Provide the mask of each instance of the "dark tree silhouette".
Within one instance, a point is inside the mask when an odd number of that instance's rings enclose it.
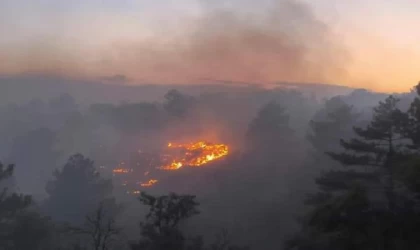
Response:
[[[91,112],[97,120],[110,125],[122,132],[131,134],[161,128],[164,124],[164,116],[158,104],[142,102],[144,103],[134,103],[122,104],[117,106],[110,104],[95,104],[90,107]]]
[[[418,83],[415,87],[415,88],[417,95],[411,104],[409,109],[408,112],[408,118],[404,133],[411,140],[413,145],[412,144],[411,148],[416,149],[420,149],[420,83]]]
[[[82,225],[86,215],[95,210],[98,204],[102,201],[111,198],[112,190],[113,189],[111,180],[106,180],[102,179],[96,170],[92,161],[79,153],[70,157],[68,161],[64,166],[62,170],[56,170],[54,173],[54,179],[47,183],[46,190],[49,196],[44,205],[47,212],[51,215],[53,219],[64,222],[68,222],[77,225]]]
[[[164,97],[165,97],[164,108],[167,112],[169,114],[176,117],[180,118],[185,116],[190,110],[194,105],[196,101],[194,97],[183,94],[177,90],[173,89],[166,93]]]
[[[9,249],[24,250],[44,250],[49,249],[53,246],[52,239],[53,231],[54,229],[52,221],[48,218],[41,215],[36,211],[32,211],[35,209],[28,209],[23,212],[16,215],[14,226],[11,228],[9,228],[9,237],[14,247]]]
[[[407,124],[407,115],[397,108],[398,99],[391,96],[374,108],[372,122],[365,128],[354,128],[355,133],[359,138],[347,140],[341,140],[341,145],[346,151],[342,153],[327,153],[333,158],[349,168],[345,170],[335,170],[326,173],[316,180],[321,189],[320,193],[310,196],[306,202],[315,208],[304,218],[302,231],[287,244],[288,248],[294,249],[413,249],[419,246],[418,241],[412,232],[419,220],[418,211],[413,208],[412,200],[408,199],[396,192],[395,186],[398,176],[394,170],[409,157],[405,150],[407,143],[404,136],[404,128]]]
[[[183,234],[180,227],[188,219],[195,215],[199,214],[197,207],[199,204],[192,195],[180,195],[173,193],[156,197],[142,192],[139,198],[140,202],[149,207],[149,211],[146,217],[146,221],[140,224],[141,228],[141,240],[137,244],[131,244],[131,250],[162,250],[166,249],[177,250],[249,250],[249,247],[238,246],[231,244],[227,231],[223,230],[214,243],[207,247],[204,246],[203,238],[199,236],[188,238]]]
[[[395,176],[393,169],[403,147],[402,140],[404,140],[403,132],[403,126],[407,119],[405,114],[397,108],[398,99],[390,95],[385,101],[381,101],[378,106],[374,108],[373,118],[369,125],[365,128],[353,128],[359,138],[355,138],[348,141],[344,140],[340,141],[341,145],[347,152],[341,153],[327,152],[331,157],[345,165],[356,166],[369,166],[373,168],[371,171],[365,171],[356,173],[352,172],[343,175],[342,172],[331,172],[329,176],[327,175],[320,179],[319,183],[328,183],[328,179],[333,180],[337,183],[339,181],[355,181],[358,179],[362,181],[375,179],[383,184],[387,196],[389,209],[393,210],[395,206],[394,181]],[[384,177],[388,180],[384,183],[381,177]]]
[[[50,224],[48,220],[40,215],[36,212],[29,209],[32,204],[32,200],[31,196],[14,193],[10,193],[6,188],[0,191],[0,250],[36,250],[41,248],[41,246],[46,246],[46,241],[49,236],[50,228]],[[6,167],[0,163],[0,182],[12,176],[14,167],[11,164]]]
[[[353,131],[353,127],[356,123],[359,115],[355,112],[353,107],[347,104],[339,97],[335,97],[326,101],[324,108],[318,112],[310,122],[310,130],[307,136],[307,138],[314,148],[322,153],[335,150],[339,146],[339,140],[343,138],[347,138],[354,135]]]
[[[138,244],[132,244],[132,250],[141,250],[145,249],[150,250],[162,250],[167,249],[178,250],[182,250],[186,248],[186,239],[179,227],[182,222],[191,217],[199,213],[196,207],[200,204],[195,200],[195,196],[173,194],[155,197],[142,192],[139,201],[149,207],[149,212],[146,216],[146,221],[141,224],[141,234],[142,238]]]
[[[270,102],[262,107],[258,112],[257,116],[250,124],[246,135],[247,139],[248,146],[253,150],[269,152],[273,151],[278,152],[282,145],[285,145],[290,142],[293,137],[293,130],[289,126],[289,115],[286,114],[284,108],[280,105],[274,102]]]
[[[9,231],[10,233],[10,228],[12,228],[14,223],[15,223],[16,215],[20,212],[29,207],[32,201],[31,197],[29,196],[20,195],[15,193],[10,194],[5,187],[0,193],[0,241],[4,241],[8,236]],[[0,163],[0,182],[12,176],[14,167],[13,165],[9,165],[6,167]]]
[[[87,240],[90,247],[89,249],[98,250],[108,250],[112,249],[114,243],[118,240],[118,236],[121,230],[117,225],[116,220],[117,215],[121,209],[116,203],[114,199],[108,199],[100,202],[95,210],[87,215],[83,227],[77,228],[70,228],[70,232],[82,235],[87,236]]]

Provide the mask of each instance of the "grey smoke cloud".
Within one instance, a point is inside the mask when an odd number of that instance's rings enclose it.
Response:
[[[89,17],[69,24],[68,28],[45,36],[34,37],[26,43],[9,44],[9,50],[0,50],[0,56],[8,59],[0,63],[0,70],[4,73],[36,73],[60,75],[79,78],[94,78],[106,75],[123,75],[132,80],[153,83],[193,83],[200,82],[204,79],[217,79],[263,83],[277,81],[322,81],[333,82],[345,75],[344,70],[348,57],[337,36],[331,33],[327,25],[317,19],[307,5],[291,0],[279,0],[275,1],[263,1],[260,7],[249,1],[202,2],[200,11],[182,18],[159,19],[161,23],[154,23],[147,32],[132,19],[120,16],[108,19],[103,15],[94,23]],[[115,31],[115,33],[107,33],[107,29]],[[83,28],[85,23],[90,29]]]

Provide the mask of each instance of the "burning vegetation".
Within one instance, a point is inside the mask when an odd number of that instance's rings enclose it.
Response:
[[[152,186],[158,182],[158,180],[152,179],[150,180],[145,183],[143,183],[139,184],[143,187],[148,187]]]
[[[168,143],[168,149],[178,149],[178,153],[173,157],[172,161],[168,164],[161,166],[160,169],[169,170],[176,170],[185,166],[193,166],[191,167],[201,166],[210,162],[221,158],[228,155],[229,151],[228,146],[224,144],[213,144],[201,141],[200,142],[185,144],[178,144]]]
[[[119,175],[124,176],[122,182],[125,187],[128,182],[134,182],[136,187],[151,187],[158,183],[157,178],[151,178],[146,181],[140,181],[137,179],[146,176],[153,176],[154,170],[161,171],[174,171],[184,167],[197,167],[202,166],[214,161],[221,159],[229,154],[229,147],[225,144],[216,144],[203,141],[201,141],[183,144],[168,143],[164,152],[156,155],[151,154],[147,154],[141,151],[137,151],[141,159],[136,159],[132,162],[125,162],[123,161],[112,171],[114,175]],[[127,178],[133,178],[136,180],[131,181],[127,181]],[[137,174],[137,168],[141,174]],[[137,192],[130,192],[134,194]]]

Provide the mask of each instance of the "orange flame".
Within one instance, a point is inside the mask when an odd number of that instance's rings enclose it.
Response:
[[[152,179],[150,180],[146,183],[141,183],[140,185],[143,187],[148,187],[152,186],[158,182],[158,180]]]
[[[113,173],[120,174],[125,174],[133,171],[129,169],[119,168],[115,168],[117,169],[113,169]]]
[[[176,170],[182,167],[187,166],[200,166],[221,158],[229,154],[229,149],[227,145],[223,144],[212,144],[201,141],[200,142],[185,144],[178,144],[168,143],[168,148],[177,148],[182,151],[182,155],[173,159],[170,163],[158,168],[168,170]]]

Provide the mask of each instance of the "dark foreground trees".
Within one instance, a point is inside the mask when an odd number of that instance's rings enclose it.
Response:
[[[145,222],[141,223],[141,234],[142,238],[138,244],[133,244],[131,249],[136,250],[148,249],[159,250],[167,249],[180,250],[186,249],[187,245],[186,239],[179,227],[185,220],[199,213],[197,207],[199,205],[194,196],[173,194],[156,197],[142,193],[139,199],[141,203],[150,207]]]
[[[293,131],[289,125],[289,120],[290,118],[285,109],[279,104],[275,102],[269,102],[259,110],[256,117],[250,123],[246,136],[248,149],[255,151],[274,152],[278,153],[281,146],[286,145],[293,139]],[[283,145],[279,145],[280,142]]]
[[[48,182],[46,189],[49,196],[44,205],[45,211],[56,221],[69,223],[79,226],[83,224],[85,220],[85,216],[96,210],[98,205],[102,202],[108,200],[112,200],[112,192],[113,188],[111,180],[102,179],[99,174],[95,169],[93,161],[80,154],[77,154],[70,157],[68,161],[64,166],[62,170],[56,170],[54,173],[54,179]]]
[[[199,236],[196,236],[188,238],[182,231],[182,225],[191,217],[199,214],[198,207],[198,203],[195,196],[187,195],[180,195],[173,193],[166,195],[156,197],[145,193],[142,193],[139,199],[142,204],[149,207],[149,211],[146,216],[145,221],[140,224],[141,230],[141,238],[139,242],[130,245],[132,250],[165,250],[169,249],[174,250],[247,250],[250,248],[234,246],[230,243],[226,233],[217,238],[216,242],[210,245],[207,249],[204,245],[203,239]]]
[[[417,135],[416,130],[418,125],[415,121],[420,103],[416,98],[408,112],[403,112],[398,109],[398,99],[391,96],[374,108],[371,122],[364,128],[354,128],[355,138],[340,141],[343,152],[326,152],[330,157],[343,164],[341,168],[324,173],[316,181],[320,189],[319,193],[309,196],[307,202],[312,208],[308,214],[302,219],[302,230],[286,244],[288,249],[350,250],[377,249],[404,250],[420,248],[420,242],[415,232],[419,230],[420,214],[420,201],[417,196],[419,183],[414,176],[418,176],[420,163],[416,145]]]
[[[0,190],[0,250],[33,250],[44,249],[49,246],[50,221],[38,213],[33,206],[32,198],[30,196],[9,192],[6,187],[2,190]],[[4,165],[0,163],[0,183],[13,175],[14,167],[13,165],[4,166]]]
[[[70,227],[66,230],[69,235],[75,238],[79,237],[85,244],[80,244],[77,246],[93,250],[110,250],[118,248],[119,240],[121,229],[117,224],[116,218],[122,208],[116,204],[115,200],[111,199],[100,202],[95,210],[87,214],[85,218],[85,223],[79,227]]]
[[[353,127],[358,121],[360,115],[355,110],[353,107],[347,104],[339,97],[335,97],[326,101],[325,106],[319,111],[315,115],[309,124],[310,130],[307,136],[307,139],[316,150],[322,153],[332,151],[339,147],[340,139],[354,137]]]

